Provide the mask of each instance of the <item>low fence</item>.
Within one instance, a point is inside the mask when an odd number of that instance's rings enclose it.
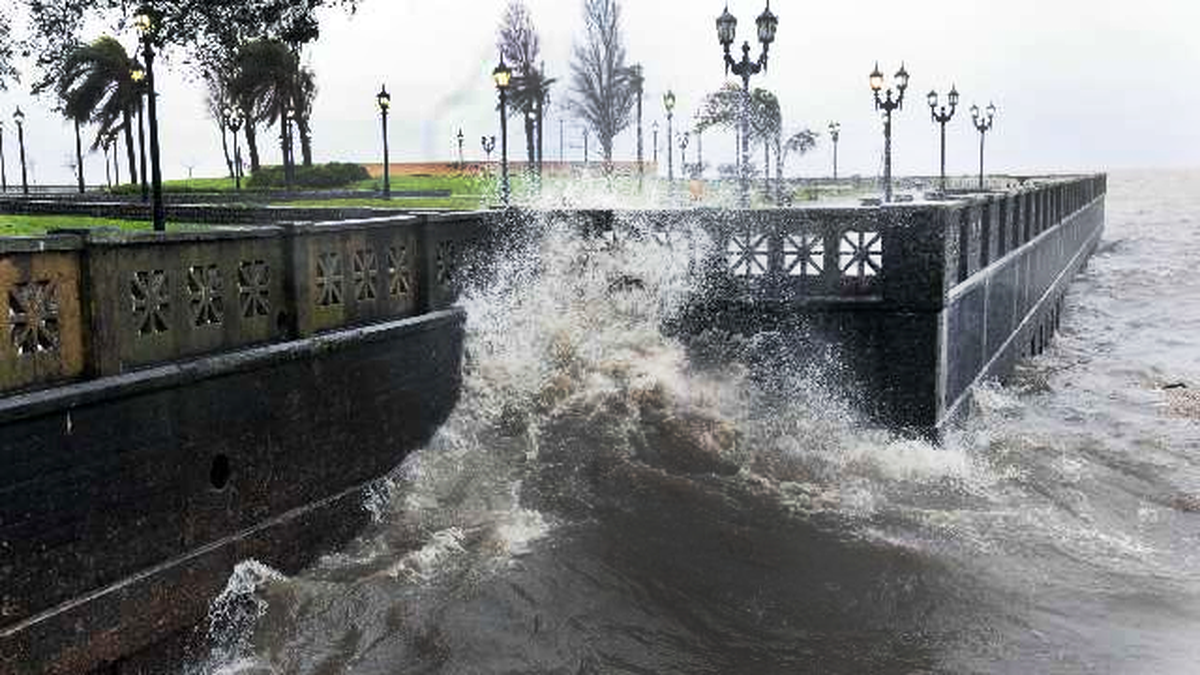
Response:
[[[46,237],[0,239],[0,393],[39,388],[74,380],[118,374],[132,369],[245,346],[292,339],[339,328],[411,316],[451,305],[469,252],[484,249],[491,230],[486,217],[476,214],[396,216],[322,223],[293,223],[189,233],[126,233],[113,230],[59,231]]]

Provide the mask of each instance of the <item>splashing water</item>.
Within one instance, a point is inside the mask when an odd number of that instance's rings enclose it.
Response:
[[[1200,386],[1196,356],[1138,317],[1160,288],[1144,269],[1150,260],[1184,289],[1197,283],[1181,274],[1197,247],[1196,234],[1158,222],[1197,177],[1191,173],[1152,200],[1137,176],[1114,178],[1109,230],[1118,245],[1100,252],[1073,292],[1061,339],[1042,356],[1023,365],[1012,383],[979,388],[971,421],[936,445],[868,428],[854,412],[853,393],[836,389],[838,365],[826,354],[771,364],[771,378],[756,375],[752,355],[773,337],[727,340],[721,349],[747,357],[715,364],[693,358],[697,347],[663,333],[689,296],[686,256],[645,236],[609,248],[558,223],[533,219],[487,286],[467,293],[468,336],[462,402],[431,444],[411,456],[367,499],[375,521],[359,539],[293,578],[242,565],[213,609],[215,652],[200,670],[227,673],[566,672],[743,673],[1081,672],[1185,673],[1200,659],[1193,637],[1200,624],[1200,526],[1187,498],[1200,492],[1200,433],[1193,417],[1159,383],[1178,380]],[[1200,306],[1178,302],[1168,320],[1179,328],[1200,325]]]

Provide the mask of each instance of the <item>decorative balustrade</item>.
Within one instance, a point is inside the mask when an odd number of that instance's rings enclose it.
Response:
[[[102,230],[63,231],[46,237],[0,239],[0,392],[29,390],[74,380],[118,374],[132,369],[253,345],[287,340],[331,330],[412,316],[452,305],[470,250],[484,245],[488,229],[484,215],[453,214],[436,216],[399,216],[328,223],[284,223],[279,225],[163,235]]]

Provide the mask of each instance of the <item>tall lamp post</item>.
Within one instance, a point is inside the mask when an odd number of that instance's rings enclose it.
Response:
[[[689,178],[686,159],[686,151],[689,144],[689,132],[683,132],[680,137],[679,144],[681,151],[681,177],[685,179]]]
[[[234,167],[235,189],[239,192],[241,189],[242,164],[240,154],[240,149],[238,133],[244,121],[240,110],[233,108],[226,108],[225,115],[228,126],[232,133],[234,145]]]
[[[673,131],[673,109],[676,103],[676,98],[673,92],[669,90],[663,97],[663,101],[667,116],[668,124],[667,136],[668,164],[668,179],[669,183],[673,182],[673,151],[672,147]]]
[[[836,181],[838,174],[838,143],[840,135],[840,123],[836,122],[830,122],[828,128],[833,146],[833,180]]]
[[[380,112],[383,153],[383,199],[390,199],[390,164],[387,121],[390,104],[390,95],[386,90],[386,86],[381,84],[381,90],[376,96],[377,106]]]
[[[501,195],[502,203],[507,207],[510,201],[510,190],[507,161],[507,91],[511,81],[512,72],[504,62],[502,55],[500,62],[493,72],[493,78],[499,94],[499,106],[501,126]]]
[[[636,93],[637,145],[638,185],[639,192],[643,190],[644,174],[644,157],[642,121],[643,117],[643,92],[644,84],[643,69],[640,63],[630,67],[631,82]]]
[[[750,59],[750,46],[748,41],[744,42],[740,62],[731,56],[730,48],[735,39],[737,19],[730,14],[727,5],[722,15],[716,19],[716,24],[719,40],[724,50],[724,60],[727,74],[731,71],[743,79],[743,100],[741,118],[741,156],[740,179],[741,193],[740,200],[742,209],[750,207],[749,163],[749,107],[750,95],[749,84],[751,76],[767,70],[769,48],[774,40],[779,20],[770,10],[768,0],[765,8],[756,21],[759,42],[762,46],[762,52],[756,62]]]
[[[154,45],[159,31],[158,18],[148,5],[143,5],[133,20],[141,36],[146,72],[145,80],[147,93],[150,134],[150,155],[152,179],[152,193],[153,201],[152,210],[153,226],[155,231],[165,231],[165,211],[163,203],[160,152],[157,120],[155,84],[153,66],[155,56]]]
[[[23,131],[23,126],[25,114],[18,106],[14,113],[13,118],[17,126],[19,146],[19,150],[21,165],[22,191],[25,196],[29,194],[27,178],[26,160]]]
[[[7,191],[6,161],[4,155],[4,125],[2,120],[0,120],[0,190],[6,193]]]
[[[658,135],[659,125],[657,120],[652,123],[653,149],[653,160],[657,171],[658,153]]]
[[[876,109],[884,112],[885,159],[884,174],[884,202],[892,202],[891,138],[892,112],[902,108],[904,95],[909,79],[909,75],[902,64],[895,76],[897,94],[893,98],[893,90],[889,87],[882,99],[879,92],[883,89],[884,79],[877,62],[869,78],[870,87],[873,92]]]
[[[986,112],[986,116],[982,116],[979,109],[976,105],[972,105],[971,110],[972,119],[975,127],[980,132],[980,141],[979,178],[978,187],[981,191],[984,187],[984,147],[985,135],[992,127],[996,109],[993,103],[989,103]]]
[[[138,139],[139,145],[141,182],[142,190],[142,202],[149,202],[149,187],[146,172],[147,168],[144,130],[142,97],[144,93],[144,86],[146,71],[140,68],[136,68],[130,73],[138,92]]]
[[[931,90],[927,96],[928,103],[930,107],[932,121],[940,125],[940,191],[944,194],[946,190],[946,171],[945,167],[946,147],[946,125],[954,116],[959,98],[960,96],[953,85],[948,95],[949,109],[942,105],[939,112],[939,98],[936,91]]]

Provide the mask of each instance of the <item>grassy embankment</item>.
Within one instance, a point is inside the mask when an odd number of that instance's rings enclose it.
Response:
[[[130,231],[151,231],[151,222],[62,215],[18,215],[0,214],[0,236],[40,236],[55,228],[85,228],[110,227]],[[196,224],[167,222],[167,231],[175,231],[201,229],[206,226]]]
[[[474,210],[496,201],[496,178],[488,176],[483,177],[454,173],[447,173],[440,175],[403,175],[390,177],[390,184],[393,195],[389,201],[376,196],[382,191],[382,179],[365,179],[335,190],[339,192],[363,192],[361,196],[303,200],[279,200],[278,203],[306,207],[364,207],[428,209]],[[227,177],[199,178],[163,181],[164,192],[177,193],[232,193],[237,190],[233,180]],[[138,194],[140,185],[124,184],[112,189],[119,194]],[[447,197],[403,196],[403,192],[450,192]],[[520,179],[513,177],[513,191],[519,190]]]

